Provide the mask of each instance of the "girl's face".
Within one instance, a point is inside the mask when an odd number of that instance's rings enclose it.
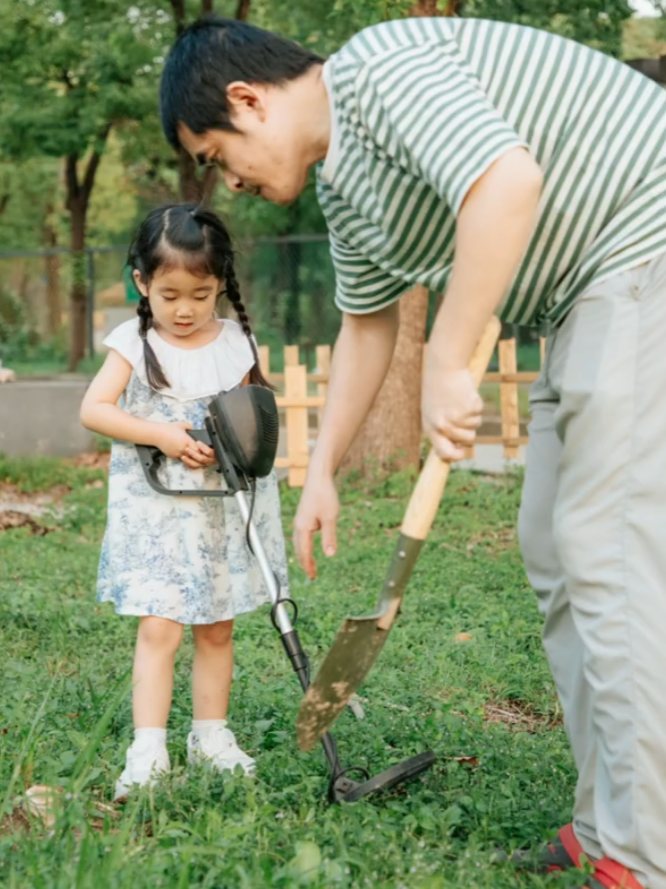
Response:
[[[138,288],[142,295],[148,297],[155,325],[178,337],[188,336],[203,328],[213,317],[218,294],[221,288],[221,282],[214,276],[199,277],[182,268],[175,268],[164,272],[158,269],[153,276],[148,286],[143,282],[138,271],[134,270],[134,279]]]

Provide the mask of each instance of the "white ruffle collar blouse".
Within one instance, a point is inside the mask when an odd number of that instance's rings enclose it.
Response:
[[[161,389],[159,393],[181,401],[185,401],[210,397],[239,385],[256,362],[249,340],[238,323],[229,319],[219,320],[220,331],[216,339],[201,347],[193,349],[181,348],[165,341],[154,328],[149,329],[147,338],[170,384],[169,388]],[[103,341],[104,345],[116,351],[131,364],[136,374],[144,384],[148,385],[144,357],[143,342],[139,334],[139,318],[133,318],[116,327]]]

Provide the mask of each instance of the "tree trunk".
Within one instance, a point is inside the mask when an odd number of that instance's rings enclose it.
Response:
[[[238,4],[235,17],[237,20],[246,21],[248,17],[250,6],[251,0],[238,0]]]
[[[301,317],[300,282],[301,244],[297,241],[290,241],[287,246],[288,267],[287,271],[288,287],[284,318],[285,343],[294,345],[299,343],[302,331]]]
[[[286,344],[294,345],[298,344],[302,333],[300,295],[300,285],[301,243],[297,240],[290,240],[286,243],[284,256],[287,261],[286,273],[287,293],[284,312],[283,327]],[[295,202],[288,208],[288,220],[286,228],[280,233],[287,236],[297,234],[300,218],[300,202]]]
[[[197,166],[194,159],[181,147],[178,152],[179,192],[181,201],[192,203],[207,203],[211,198],[218,180],[218,171],[216,167],[206,167],[202,176],[199,176]]]
[[[428,292],[425,287],[417,286],[401,297],[400,305],[400,327],[396,348],[387,377],[375,402],[341,468],[342,473],[354,470],[363,474],[376,468],[392,471],[410,467],[418,469],[422,428],[420,408],[423,351],[428,304]]]
[[[179,193],[181,201],[192,203],[206,203],[210,201],[219,177],[215,168],[207,168],[201,175],[194,159],[180,147],[178,154]],[[186,10],[184,0],[170,0],[173,14],[174,29],[177,37],[182,33],[186,26]],[[246,22],[249,11],[251,0],[238,0],[235,18]],[[201,0],[200,17],[211,14],[214,10],[214,0]]]
[[[68,362],[68,369],[71,373],[76,370],[78,363],[84,358],[86,349],[86,322],[87,318],[86,293],[85,242],[85,232],[87,207],[82,199],[71,201],[70,210],[70,239],[72,267],[72,282],[70,296],[70,344]]]
[[[460,15],[463,9],[464,4],[464,0],[447,0],[442,9],[438,0],[417,0],[409,11],[409,15],[415,17],[432,17],[441,16],[450,17]]]
[[[198,203],[200,191],[196,163],[189,153],[181,147],[178,150],[179,193],[181,201],[193,203]]]
[[[111,128],[110,122],[99,134],[96,147],[87,161],[82,179],[79,180],[78,162],[79,158],[75,152],[65,158],[65,176],[67,195],[66,205],[70,215],[70,245],[72,253],[72,285],[70,295],[70,344],[68,360],[68,370],[73,372],[85,354],[87,309],[86,302],[86,258],[85,254],[87,213],[96,175]]]
[[[400,299],[400,331],[390,370],[374,405],[342,466],[342,471],[366,471],[371,465],[371,461],[386,469],[418,467],[422,432],[420,407],[422,379],[422,365],[428,307],[428,291],[418,285]],[[464,0],[447,0],[442,9],[438,0],[416,0],[408,14],[412,16],[454,16],[462,11]]]
[[[46,283],[47,329],[48,337],[54,337],[59,331],[62,321],[62,307],[60,291],[61,280],[60,275],[60,257],[56,255],[46,255],[44,259],[44,271]],[[51,222],[45,221],[43,228],[43,238],[44,246],[48,249],[57,248],[57,233]],[[47,221],[53,212],[53,207],[47,207]]]

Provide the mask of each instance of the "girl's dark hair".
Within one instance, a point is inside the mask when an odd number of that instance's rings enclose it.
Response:
[[[131,269],[138,271],[146,286],[158,269],[163,271],[173,268],[182,268],[199,277],[214,276],[224,284],[223,292],[232,304],[242,328],[249,341],[254,358],[254,364],[250,372],[250,382],[270,388],[260,369],[258,355],[248,316],[242,302],[234,270],[234,253],[229,233],[223,223],[213,212],[200,208],[194,204],[168,204],[151,211],[137,231],[129,250],[128,263]],[[139,330],[143,343],[145,363],[148,382],[155,389],[169,388],[169,383],[147,338],[148,331],[153,325],[153,317],[148,298],[141,296],[137,310],[140,321]]]
[[[197,21],[184,30],[176,41],[167,59],[161,80],[160,93],[160,109],[162,126],[167,139],[174,148],[179,148],[178,125],[182,122],[196,135],[215,128],[234,132],[227,102],[227,86],[237,80],[253,83],[281,85],[302,75],[313,65],[323,63],[323,58],[292,41],[242,21],[207,16]]]

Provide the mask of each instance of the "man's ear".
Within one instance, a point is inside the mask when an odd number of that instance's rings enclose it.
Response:
[[[236,116],[241,117],[249,112],[259,116],[260,120],[263,120],[265,115],[265,91],[261,86],[249,84],[243,81],[234,81],[227,86],[226,95],[231,117]]]
[[[136,286],[142,296],[148,298],[148,289],[141,276],[140,272],[136,268],[132,273],[133,279]]]

